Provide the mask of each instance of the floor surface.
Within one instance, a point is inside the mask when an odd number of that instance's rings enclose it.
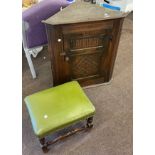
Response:
[[[87,95],[91,100],[96,108],[96,114],[94,120],[94,128],[89,132],[81,132],[66,139],[51,146],[51,148],[47,155],[109,155],[132,155],[132,112],[133,114],[132,105],[132,98],[133,93],[132,84],[132,43],[133,31],[132,22],[132,13],[125,20],[123,26],[118,52],[114,69],[113,77],[110,83],[105,85],[84,89]],[[52,86],[52,76],[50,68],[50,62],[48,56],[47,47],[45,47],[43,51],[40,53],[36,59],[33,59],[36,70],[38,74],[37,79],[33,80],[31,76],[30,71],[25,57],[23,53],[23,99],[27,95],[29,95],[40,90],[48,88]],[[23,155],[42,155],[44,154],[40,148],[38,141],[33,132],[27,110],[23,101],[23,107],[22,111],[23,117]]]

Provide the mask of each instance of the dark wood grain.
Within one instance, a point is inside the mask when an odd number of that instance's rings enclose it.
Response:
[[[48,39],[48,48],[51,60],[51,65],[53,77],[53,82],[54,86],[73,80],[76,80],[83,86],[107,82],[111,79],[118,46],[119,43],[120,33],[123,21],[123,18],[117,18],[117,19],[89,22],[79,23],[60,25],[54,25],[56,26],[46,24]]]
[[[47,141],[45,138],[46,137],[44,137],[40,139],[39,140],[41,147],[44,153],[47,153],[49,150],[48,146],[49,146],[55,143],[68,137],[72,135],[77,133],[78,132],[85,130],[86,131],[90,130],[93,126],[93,116],[86,119],[86,125],[82,127],[78,128],[76,128],[70,131],[65,134],[59,136],[52,140]]]
[[[47,145],[48,146],[45,138],[40,138],[42,139],[39,139],[40,144],[42,149],[44,153],[47,153],[48,151]]]

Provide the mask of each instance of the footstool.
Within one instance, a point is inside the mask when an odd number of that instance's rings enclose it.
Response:
[[[93,120],[93,116],[95,112],[95,108],[84,92],[77,81],[73,81],[58,86],[41,91],[26,97],[25,101],[30,117],[33,129],[35,134],[39,139],[42,148],[44,152],[48,151],[48,146],[58,141],[59,140],[69,136],[79,131],[92,128],[93,126],[92,122]],[[72,130],[65,135],[63,135],[51,141],[47,141],[46,136],[59,130],[69,126],[82,120],[86,120],[86,124],[84,127]]]

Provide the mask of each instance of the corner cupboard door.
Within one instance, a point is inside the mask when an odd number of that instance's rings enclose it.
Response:
[[[67,64],[67,68],[70,79],[71,80],[77,80],[83,85],[104,82],[106,74],[105,71],[104,61],[108,55],[109,46],[112,38],[112,29],[102,29],[98,31],[88,31],[75,33],[71,33],[63,35],[64,44],[62,57],[63,56],[64,56],[64,60]]]

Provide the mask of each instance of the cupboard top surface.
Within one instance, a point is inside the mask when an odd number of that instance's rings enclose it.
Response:
[[[121,18],[125,17],[128,13],[124,13],[119,11],[115,11],[101,7],[98,5],[85,2],[77,2],[70,4],[70,5],[57,13],[46,20],[43,21],[44,23],[54,25],[64,24],[77,23],[82,22],[97,21],[110,19]]]

